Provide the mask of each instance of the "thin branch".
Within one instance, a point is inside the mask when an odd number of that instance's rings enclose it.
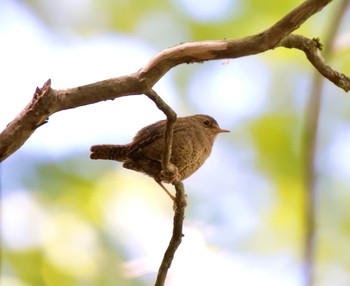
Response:
[[[186,202],[186,198],[183,183],[179,181],[174,182],[176,190],[175,207],[175,211],[173,223],[173,231],[171,239],[163,258],[162,262],[159,268],[156,281],[154,286],[163,286],[169,269],[173,260],[176,251],[179,245],[181,244],[183,235],[183,223],[185,215]]]
[[[306,0],[270,28],[258,34],[240,39],[186,43],[165,49],[158,54],[143,68],[132,74],[70,89],[60,90],[51,89],[49,82],[40,90],[44,90],[38,100],[34,97],[28,105],[3,131],[0,135],[0,163],[22,146],[25,142],[41,124],[41,122],[56,112],[106,100],[111,100],[124,96],[147,93],[164,74],[172,68],[180,64],[241,57],[261,53],[273,48],[282,40],[296,29],[310,17],[328,4],[333,0]],[[337,85],[347,91],[350,79],[338,73],[338,79],[332,79]],[[317,68],[321,68],[324,64],[320,61]],[[325,76],[329,75],[325,71]]]
[[[161,163],[162,165],[162,176],[168,181],[173,181],[175,174],[177,174],[176,166],[172,165],[170,161],[172,152],[173,130],[177,117],[176,113],[173,110],[153,89],[145,93],[151,100],[155,102],[156,106],[162,111],[163,111],[167,118],[167,122],[166,126],[164,139],[165,147],[163,151]]]
[[[173,231],[172,236],[160,266],[155,284],[157,286],[163,286],[167,276],[168,270],[170,267],[176,251],[179,245],[181,244],[183,235],[182,231],[183,225],[183,221],[185,216],[186,200],[184,186],[182,182],[176,178],[178,171],[175,165],[170,162],[172,152],[173,130],[177,117],[176,113],[172,109],[153,89],[145,93],[152,101],[154,101],[157,107],[164,112],[167,117],[167,123],[164,136],[164,148],[162,156],[162,176],[167,180],[173,181],[176,191],[176,195],[174,203],[174,208]]]
[[[350,90],[350,78],[343,74],[335,70],[325,63],[325,59],[321,54],[322,45],[318,39],[309,39],[301,35],[291,34],[284,38],[278,45],[278,47],[282,46],[288,48],[295,48],[303,51],[306,55],[308,59],[318,72],[326,78],[342,89],[347,92]]]

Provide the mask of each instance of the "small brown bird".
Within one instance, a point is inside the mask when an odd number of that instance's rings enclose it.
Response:
[[[161,175],[162,168],[161,162],[164,146],[164,136],[166,124],[166,120],[161,120],[143,128],[138,132],[131,143],[123,145],[95,145],[91,147],[90,159],[97,159],[114,160],[123,162],[123,167],[129,169],[147,174],[155,180],[167,193],[174,201],[174,196],[166,189],[162,183],[164,180]],[[215,119],[207,115],[198,114],[191,116],[177,118],[173,131],[173,137],[171,163],[177,167],[178,174],[177,178],[183,180],[190,176],[201,167],[210,154],[213,146],[214,140],[217,134],[230,131],[221,129]]]

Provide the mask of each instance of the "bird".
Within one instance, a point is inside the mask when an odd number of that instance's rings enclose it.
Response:
[[[123,167],[132,170],[143,173],[153,178],[168,195],[173,201],[175,198],[161,182],[170,183],[162,175],[162,156],[165,144],[164,138],[167,120],[160,120],[141,129],[129,144],[120,145],[104,144],[91,146],[90,151],[90,158],[94,160],[102,159],[123,162]],[[211,153],[215,138],[220,133],[231,132],[225,129],[221,129],[215,119],[209,115],[199,114],[190,116],[178,117],[173,128],[173,132],[172,151],[170,161],[176,168],[176,179],[183,180],[187,178],[197,171],[204,163]]]

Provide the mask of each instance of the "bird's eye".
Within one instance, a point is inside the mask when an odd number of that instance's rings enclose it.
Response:
[[[206,119],[203,121],[204,125],[209,126],[210,123],[209,120]]]

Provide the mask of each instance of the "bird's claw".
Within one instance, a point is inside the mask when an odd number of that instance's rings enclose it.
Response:
[[[167,166],[169,167],[165,170],[162,170],[160,173],[161,180],[167,183],[172,183],[176,180],[180,178],[180,173],[179,175],[178,168],[173,164],[171,163]]]

